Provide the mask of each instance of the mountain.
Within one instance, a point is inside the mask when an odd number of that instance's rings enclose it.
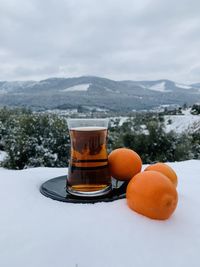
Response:
[[[66,108],[77,108],[78,106],[97,107],[113,110],[119,110],[123,111],[147,109],[153,108],[162,105],[183,105],[184,103],[191,104],[198,102],[200,102],[200,84],[195,84],[189,85],[181,84],[168,80],[142,81],[116,81],[104,78],[91,76],[82,76],[84,77],[70,78],[51,78],[39,81],[18,81],[14,82],[2,81],[0,83],[0,106],[17,106],[30,107],[36,110],[43,109]]]
[[[200,89],[200,83],[195,83],[191,85],[192,87]]]

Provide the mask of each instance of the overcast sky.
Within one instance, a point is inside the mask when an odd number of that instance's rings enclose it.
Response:
[[[0,80],[18,80],[41,79],[49,77],[67,77],[87,75],[101,76],[117,80],[129,79],[134,80],[150,80],[164,78],[187,83],[200,82],[200,0],[91,0],[0,0]]]

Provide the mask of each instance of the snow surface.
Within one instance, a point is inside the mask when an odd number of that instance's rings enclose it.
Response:
[[[165,131],[167,132],[174,131],[177,133],[181,133],[185,131],[189,131],[193,132],[199,130],[200,128],[200,116],[198,115],[193,115],[189,113],[188,114],[182,115],[168,115],[164,116],[165,120]],[[171,124],[168,124],[168,121],[171,120]]]
[[[186,131],[190,131],[192,132],[196,131],[200,129],[200,115],[192,115],[190,112],[191,109],[186,109],[188,110],[183,111],[183,115],[166,115],[164,116],[165,124],[165,131],[168,132],[173,131],[177,133],[181,133]],[[120,126],[130,118],[126,116],[119,116],[117,117],[111,117],[110,119],[112,120],[111,124],[113,127],[114,123],[113,121],[120,120],[119,124]],[[171,124],[168,123],[169,119],[171,122]]]
[[[175,83],[176,87],[183,89],[192,89],[193,87],[192,86],[183,84]]]
[[[177,173],[179,178],[178,190],[179,194],[179,201],[177,209],[170,219],[165,221],[158,221],[149,219],[130,210],[127,205],[125,199],[109,203],[85,204],[73,204],[58,202],[45,197],[39,193],[39,186],[45,181],[56,176],[63,175],[68,171],[63,168],[39,168],[17,171],[0,168],[0,227],[1,231],[0,240],[0,267],[53,267],[57,266],[76,267],[145,267],[150,266],[161,267],[200,267],[200,261],[199,249],[200,245],[200,215],[199,211],[200,201],[199,187],[200,183],[199,175],[200,171],[200,161],[191,160],[177,163],[170,163]]]
[[[77,91],[87,91],[90,85],[91,84],[82,84],[74,86],[61,90],[62,92]]]
[[[119,120],[119,126],[122,126],[124,122],[125,123],[129,118],[128,116],[119,116],[117,117],[111,117],[109,118],[111,123],[111,126],[115,125],[114,124],[114,122]]]
[[[155,91],[163,92],[167,92],[165,89],[165,82],[159,82],[161,83],[156,83],[156,84],[148,88]]]

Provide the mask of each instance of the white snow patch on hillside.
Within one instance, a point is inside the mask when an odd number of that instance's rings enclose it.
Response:
[[[175,86],[182,89],[192,89],[192,86],[183,84],[176,83]]]
[[[161,267],[175,266],[180,267],[200,267],[199,251],[200,243],[200,214],[198,210],[200,203],[200,196],[199,192],[200,184],[199,174],[200,170],[200,160],[189,160],[191,161],[178,162],[169,164],[177,173],[179,180],[178,186],[179,202],[176,211],[167,221],[152,220],[136,213],[129,209],[125,199],[107,203],[87,204],[73,204],[60,202],[44,197],[39,191],[40,185],[47,180],[67,173],[67,168],[42,168],[28,169],[20,171],[8,170],[0,168],[0,212],[1,216],[0,225],[1,232],[0,239],[0,266],[6,267],[53,267],[57,266],[88,267],[96,267],[109,266],[122,267],[137,266],[144,267],[148,266]]]
[[[165,87],[165,82],[159,82],[161,83],[156,83],[156,84],[148,88],[151,90],[162,92],[166,92]]]
[[[177,133],[181,133],[185,131],[188,131],[193,132],[199,130],[200,130],[200,115],[193,115],[190,113],[191,109],[186,109],[188,110],[183,110],[184,115],[166,115],[164,116],[165,124],[165,131],[167,132],[174,131]],[[111,122],[111,126],[115,126],[114,125],[116,121],[119,121],[119,126],[122,126],[123,124],[124,123],[130,119],[133,119],[134,121],[134,117],[130,118],[131,117],[120,116],[118,117],[112,117],[110,118]],[[144,132],[145,133],[146,133],[145,129]]]
[[[119,122],[119,124],[117,125],[122,126],[123,124],[124,123],[130,118],[126,116],[119,116],[117,117],[110,117],[110,124],[112,127],[117,123],[115,122]]]
[[[150,89],[148,87],[142,84],[138,84],[139,86],[145,89]]]
[[[73,91],[71,92],[76,91],[87,91],[90,85],[91,84],[82,84],[74,86],[61,90],[62,92],[66,92]]]
[[[165,120],[166,132],[174,131],[177,133],[181,133],[185,131],[192,131],[190,132],[197,131],[199,128],[200,130],[200,116],[196,115],[188,114],[184,115],[168,115],[164,116]],[[168,123],[170,122],[171,124]]]
[[[113,90],[107,87],[103,87],[103,89],[107,92],[113,92]]]

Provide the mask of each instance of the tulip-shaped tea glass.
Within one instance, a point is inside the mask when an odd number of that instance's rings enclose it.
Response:
[[[67,180],[67,184],[66,188],[69,193],[73,195],[85,197],[91,197],[100,196],[108,193],[111,189],[111,177],[109,173],[108,166],[107,143],[108,125],[109,119],[68,119],[68,126],[70,134],[71,146],[71,155],[69,165],[68,175]]]

